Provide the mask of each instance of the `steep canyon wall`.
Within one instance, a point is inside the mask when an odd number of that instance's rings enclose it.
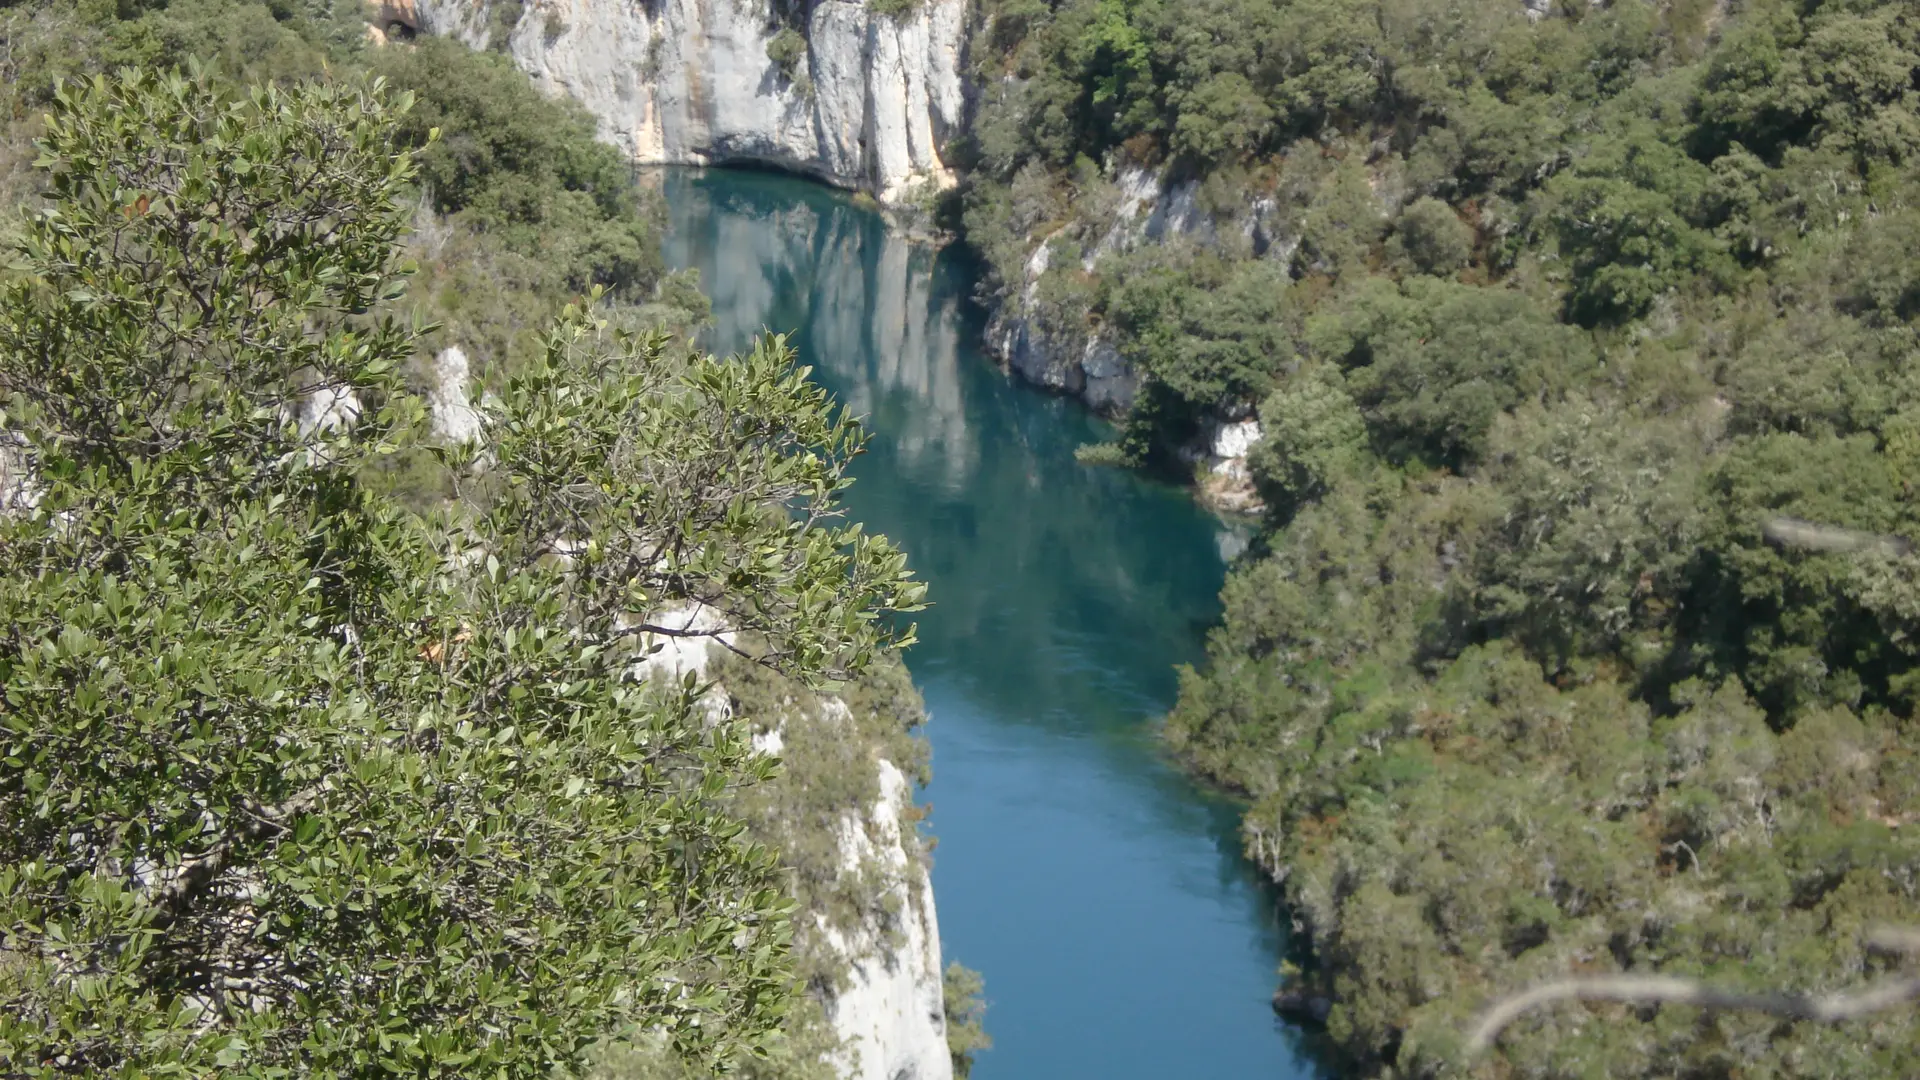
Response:
[[[875,12],[872,0],[802,0],[793,15],[768,0],[410,0],[406,17],[423,31],[506,52],[544,91],[577,99],[599,119],[602,137],[626,150],[638,164],[757,164],[798,172],[897,207],[920,203],[956,182],[944,154],[967,121],[968,0],[920,0],[895,13]],[[1034,236],[1024,284],[998,302],[986,345],[1013,372],[1039,386],[1079,398],[1096,411],[1118,415],[1131,406],[1139,385],[1139,375],[1110,342],[1074,320],[1051,320],[1034,300],[1040,277],[1049,269],[1055,236]],[[1117,166],[1110,175],[1116,210],[1099,235],[1076,237],[1087,270],[1101,253],[1181,239],[1211,242],[1224,228],[1267,248],[1268,206],[1223,225],[1199,206],[1194,182],[1174,183],[1153,170]],[[1235,491],[1222,504],[1233,505],[1247,492],[1241,455],[1251,442],[1245,417],[1226,417],[1191,448],[1191,456]]]
[[[964,120],[963,68],[967,0],[921,0],[896,13],[879,13],[865,0],[803,0],[790,15],[766,0],[531,0],[517,5],[518,16],[501,0],[417,0],[417,22],[422,30],[459,39],[476,48],[501,47],[542,89],[579,100],[600,120],[601,134],[644,164],[766,164],[806,174],[836,186],[871,193],[884,203],[904,204],[952,185],[954,179],[941,154]]]

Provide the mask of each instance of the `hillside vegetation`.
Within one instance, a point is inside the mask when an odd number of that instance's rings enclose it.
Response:
[[[711,1075],[723,1065],[763,1078],[824,1076],[842,1052],[822,1008],[839,973],[817,915],[884,929],[897,914],[832,874],[839,814],[872,805],[875,751],[925,777],[920,705],[892,651],[911,630],[882,618],[918,600],[898,552],[840,521],[832,502],[862,437],[776,342],[722,361],[662,332],[705,318],[696,280],[663,270],[657,205],[579,109],[543,98],[506,60],[435,41],[376,48],[358,2],[43,2],[0,8],[0,236],[11,252],[0,292],[0,936],[0,1062],[26,1076]],[[631,623],[692,597],[750,633],[756,655],[727,669],[734,705],[716,715],[697,686],[631,678],[648,645]],[[472,353],[489,394],[487,450],[430,445],[420,398],[446,345]],[[752,749],[751,732],[872,663],[872,678],[846,685],[845,725],[789,721],[795,776]],[[979,1045],[977,981],[956,967],[956,1064]]]
[[[1920,1029],[1905,1011],[1833,1028],[1690,1010],[1566,1005],[1525,1017],[1487,1062],[1462,1066],[1455,1051],[1472,1016],[1496,996],[1568,972],[1656,971],[1807,991],[1851,987],[1887,967],[1860,938],[1875,920],[1920,922],[1919,562],[1909,540],[1920,536],[1920,17],[1904,2],[1521,2],[1489,0],[991,0],[979,31],[983,101],[964,220],[1003,301],[1052,326],[1110,338],[1148,377],[1119,449],[1133,463],[1163,467],[1206,420],[1257,413],[1266,434],[1249,461],[1268,508],[1261,540],[1234,570],[1204,668],[1186,673],[1167,738],[1200,771],[1253,796],[1246,842],[1283,887],[1312,948],[1297,988],[1333,999],[1328,1034],[1344,1068],[1362,1076],[1907,1076],[1920,1070]],[[1159,244],[1109,245],[1123,169],[1145,166],[1194,188],[1211,227]],[[1055,246],[1046,274],[1023,296],[1030,250],[1044,236]]]
[[[624,325],[690,324],[704,317],[706,306],[693,279],[667,273],[660,257],[661,209],[617,149],[595,140],[595,121],[576,105],[543,97],[507,58],[431,38],[384,48],[368,38],[367,9],[356,0],[28,0],[0,11],[0,93],[4,95],[5,150],[0,152],[0,193],[14,206],[34,192],[31,143],[56,85],[63,79],[121,69],[168,70],[198,58],[235,85],[380,76],[396,91],[413,94],[415,106],[398,120],[397,146],[416,152],[417,176],[409,188],[407,254],[417,265],[407,309],[440,328],[420,343],[423,357],[450,343],[462,346],[480,374],[504,372],[540,353],[540,332],[557,307],[598,285],[606,291],[609,314]],[[429,146],[427,135],[438,127],[442,137]]]

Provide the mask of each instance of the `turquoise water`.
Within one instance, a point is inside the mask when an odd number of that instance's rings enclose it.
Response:
[[[765,173],[670,172],[664,180],[670,212],[669,264],[699,269],[715,309],[709,347],[734,352],[763,328],[788,331],[814,375],[867,421],[873,437],[848,499],[853,516],[905,546],[937,605],[920,618],[921,641],[907,658],[932,714],[935,887],[946,955],[985,973],[993,1048],[978,1060],[978,1080],[1317,1077],[1299,1032],[1277,1022],[1268,1004],[1287,933],[1273,894],[1238,853],[1235,807],[1196,788],[1159,757],[1152,726],[1176,696],[1175,664],[1198,660],[1235,534],[1176,490],[1073,461],[1075,445],[1106,437],[1105,427],[1074,404],[1011,381],[979,353],[982,315],[969,300],[976,270],[959,250],[937,252],[889,233],[879,216],[807,182]]]

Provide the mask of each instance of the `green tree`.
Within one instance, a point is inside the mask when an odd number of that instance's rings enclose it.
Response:
[[[1451,275],[1466,265],[1471,259],[1474,238],[1471,230],[1446,203],[1430,196],[1416,201],[1403,210],[1395,229],[1395,246],[1420,272],[1442,276]]]
[[[1167,453],[1192,435],[1204,410],[1263,395],[1295,350],[1281,309],[1289,283],[1282,270],[1271,262],[1231,263],[1212,253],[1162,246],[1107,260],[1096,303],[1114,331],[1118,343],[1150,380],[1129,421],[1125,441],[1136,461]]]
[[[899,552],[837,519],[835,500],[861,436],[772,339],[738,362],[669,355],[659,338],[609,334],[588,310],[570,309],[548,334],[543,353],[486,407],[490,449],[443,448],[466,488],[461,506],[424,520],[393,506],[362,478],[417,431],[421,407],[398,378],[416,332],[380,312],[402,285],[400,199],[414,175],[382,86],[262,88],[234,101],[208,77],[129,74],[59,91],[42,148],[51,207],[26,225],[0,299],[0,392],[32,473],[30,505],[0,523],[0,1056],[24,1076],[552,1076],[614,1030],[645,1030],[707,1070],[758,1046],[786,1006],[788,912],[769,853],[743,836],[729,793],[767,775],[742,720],[707,712],[698,683],[643,679],[647,656],[669,635],[738,630],[761,662],[808,681],[853,674],[912,635],[882,618],[920,600]]]
[[[437,210],[497,236],[505,247],[557,266],[564,288],[579,296],[596,285],[629,296],[652,286],[664,270],[630,165],[614,147],[595,140],[595,121],[578,105],[545,99],[505,57],[471,51],[456,42],[434,38],[405,49],[386,50],[374,57],[370,68],[413,93],[417,105],[398,121],[407,144],[416,149],[419,180]],[[434,129],[443,137],[428,140]]]
[[[1338,375],[1319,365],[1290,379],[1265,399],[1258,413],[1264,437],[1248,454],[1248,465],[1269,506],[1283,515],[1324,493],[1334,483],[1354,472],[1366,461],[1367,427],[1361,412],[1342,387]]]
[[[1309,321],[1309,337],[1320,354],[1349,365],[1349,391],[1366,414],[1375,439],[1387,452],[1457,467],[1480,456],[1497,416],[1525,400],[1545,400],[1574,384],[1592,362],[1591,348],[1579,332],[1555,322],[1548,311],[1516,291],[1462,285],[1428,277],[1413,277],[1396,286],[1384,278],[1369,279],[1343,306]]]

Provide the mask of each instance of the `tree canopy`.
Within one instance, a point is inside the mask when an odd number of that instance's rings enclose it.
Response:
[[[1328,1028],[1338,1067],[1360,1076],[1903,1076],[1913,1073],[1913,1020],[1903,1012],[1835,1028],[1597,1002],[1568,1003],[1520,1018],[1477,1066],[1458,1055],[1473,1013],[1507,992],[1574,973],[1660,973],[1811,993],[1854,987],[1895,960],[1866,949],[1861,930],[1874,920],[1920,921],[1912,832],[1920,801],[1902,778],[1919,742],[1915,459],[1920,28],[1911,5],[1861,0],[1521,4],[1518,0],[999,0],[989,3],[965,222],[1010,313],[1040,322],[1049,341],[1108,340],[1146,379],[1115,452],[1135,463],[1179,469],[1211,425],[1256,414],[1264,432],[1247,465],[1268,507],[1259,537],[1231,574],[1206,666],[1187,673],[1167,730],[1172,747],[1202,772],[1251,796],[1247,848],[1284,887],[1314,954],[1293,989],[1332,1000]]]
[[[745,836],[732,793],[768,774],[742,720],[701,707],[703,686],[641,677],[660,636],[689,632],[686,610],[759,643],[753,660],[807,682],[850,677],[912,634],[884,617],[920,602],[900,552],[839,519],[835,501],[861,437],[775,339],[736,361],[688,354],[572,306],[483,409],[489,444],[435,448],[461,499],[432,515],[404,510],[376,480],[378,464],[418,438],[422,408],[402,377],[421,329],[393,314],[407,274],[399,244],[417,163],[400,122],[411,102],[376,82],[265,86],[234,97],[212,75],[127,72],[57,89],[39,155],[50,181],[45,207],[23,226],[0,300],[0,394],[29,486],[0,531],[0,1057],[24,1075],[552,1076],[616,1029],[646,1030],[708,1068],[753,1051],[778,1021],[791,989],[788,910],[771,856]]]

